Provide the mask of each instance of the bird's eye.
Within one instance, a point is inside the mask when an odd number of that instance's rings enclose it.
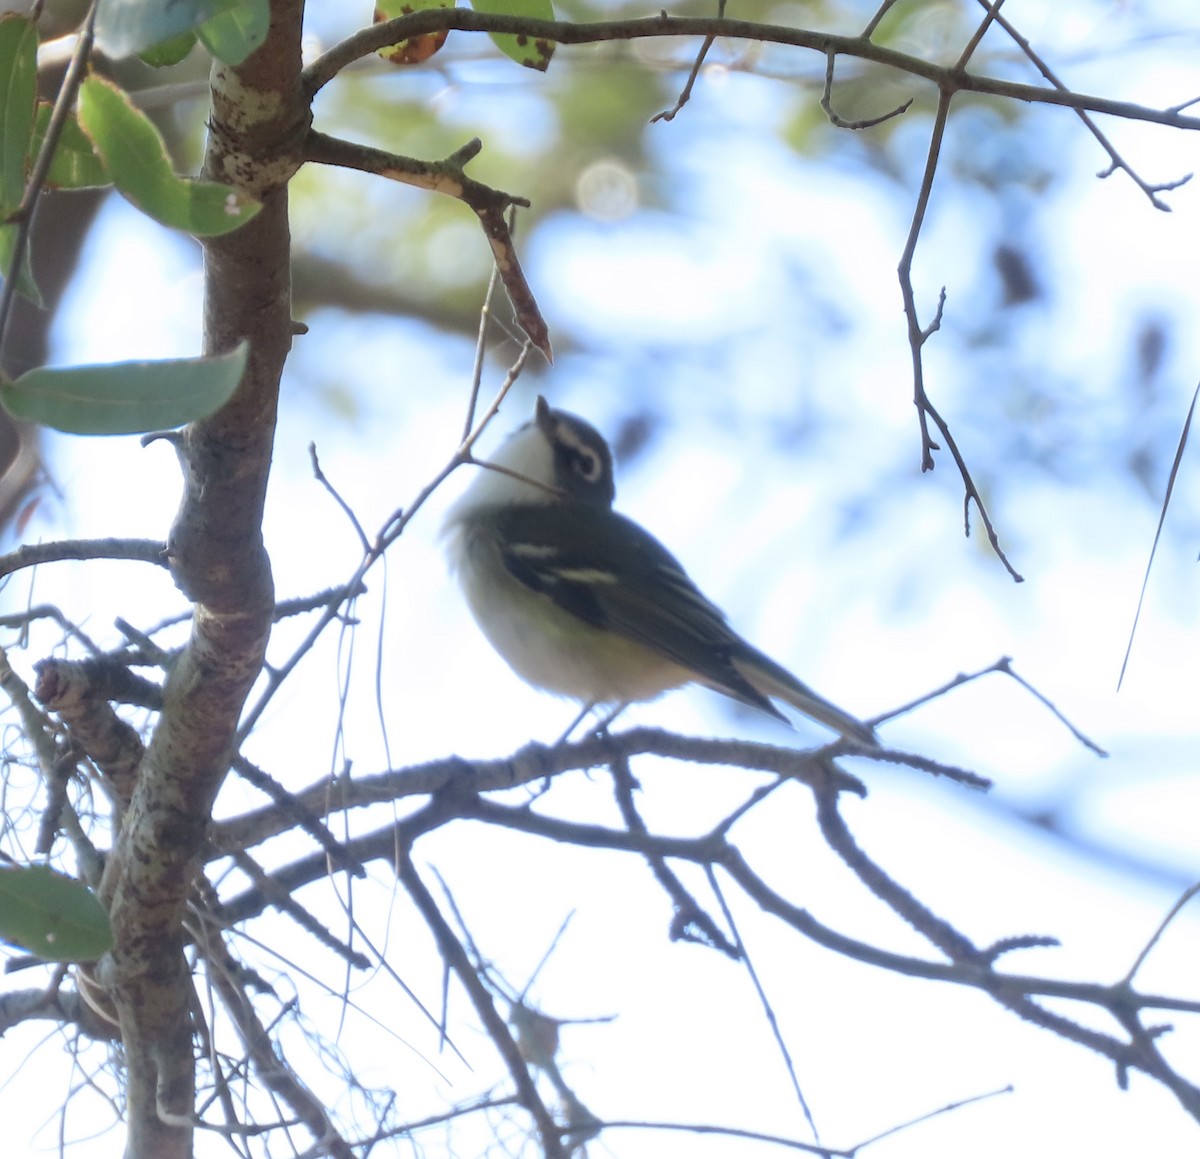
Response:
[[[599,479],[601,471],[600,457],[595,452],[589,448],[579,447],[573,457],[572,464],[577,474],[587,482],[592,483]]]
[[[611,458],[602,437],[580,420],[563,419],[547,437],[553,450],[555,482],[565,494],[582,502],[609,506],[613,499],[612,470]]]

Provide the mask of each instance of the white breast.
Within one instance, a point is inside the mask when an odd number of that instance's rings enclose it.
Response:
[[[558,607],[548,596],[532,591],[511,576],[504,566],[495,540],[478,520],[462,516],[446,528],[448,557],[459,579],[472,614],[492,646],[520,677],[534,687],[587,704],[613,704],[649,700],[692,679],[691,673],[641,645],[595,628]]]

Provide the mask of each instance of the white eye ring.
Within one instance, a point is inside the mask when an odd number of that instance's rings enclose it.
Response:
[[[587,482],[595,482],[599,478],[601,466],[599,456],[590,449],[580,448],[577,452],[574,465],[578,474]]]

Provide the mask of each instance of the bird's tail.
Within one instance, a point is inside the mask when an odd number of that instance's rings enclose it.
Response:
[[[872,728],[820,696],[785,669],[761,653],[746,657],[737,657],[734,661],[735,666],[746,681],[765,697],[781,700],[805,715],[834,730],[846,738],[868,747],[879,748],[880,743]]]

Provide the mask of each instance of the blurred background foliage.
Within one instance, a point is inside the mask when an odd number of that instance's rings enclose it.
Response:
[[[714,593],[754,635],[747,611],[782,619],[783,652],[803,621],[806,649],[863,657],[879,647],[867,626],[853,650],[827,626],[843,615],[920,619],[965,582],[1018,618],[1031,616],[978,532],[962,545],[962,482],[944,452],[933,475],[921,476],[909,354],[896,270],[924,169],[936,93],[928,83],[867,63],[839,57],[831,103],[843,119],[877,117],[911,99],[909,111],[861,132],[835,128],[820,107],[826,60],[811,52],[745,42],[714,43],[691,100],[672,120],[651,120],[674,105],[699,46],[670,39],[561,48],[545,75],[513,66],[484,37],[455,32],[429,62],[409,68],[366,57],[320,91],[313,114],[319,130],[424,159],[442,158],[476,135],[484,144],[470,174],[532,201],[517,223],[519,254],[551,329],[557,364],[530,366],[500,426],[521,421],[536,390],[587,416],[614,439],[626,497],[654,477],[662,488],[647,519],[696,567],[664,516],[737,546],[707,568],[725,586]],[[951,426],[1018,570],[1047,576],[1067,539],[1128,565],[1118,599],[1102,612],[1113,677],[1198,358],[1183,256],[1195,238],[1192,187],[1164,195],[1181,213],[1161,215],[1123,174],[1096,181],[1108,159],[1071,111],[963,95],[955,99],[913,276],[923,322],[931,321],[940,288],[949,294],[942,327],[924,349],[930,395]],[[398,502],[424,479],[402,473],[441,415],[463,400],[491,255],[473,217],[460,203],[364,175],[308,165],[292,183],[295,315],[310,328],[296,343],[284,387],[286,438],[390,457],[398,473],[366,485]],[[1168,3],[1037,5],[1010,2],[1003,11],[1074,89],[1166,106],[1187,98],[1196,77],[1188,55],[1200,21],[1188,6]],[[129,240],[103,244],[92,231],[101,197],[52,193],[40,211],[33,260],[52,309],[22,312],[8,355],[10,373],[51,358],[51,328],[67,358],[91,323],[86,254],[134,253]],[[110,66],[166,131],[181,168],[194,171],[203,152],[207,63],[199,49],[177,67]],[[956,59],[984,15],[976,2],[896,3],[874,34],[880,43],[944,64]],[[1186,134],[1108,120],[1104,127],[1147,181],[1181,178],[1197,151]],[[855,34],[873,17],[874,3],[746,3],[729,15]],[[309,59],[370,21],[369,5],[310,4],[305,45]],[[199,245],[124,217],[113,227],[168,256],[174,284],[200,276]],[[994,27],[973,54],[972,70],[1027,81],[1038,79],[1018,48]],[[866,694],[892,706],[968,660],[931,654],[908,662],[909,683]],[[1200,538],[1200,510],[1185,487],[1167,528],[1188,553]],[[519,343],[499,301],[487,381],[498,381]],[[644,5],[559,4],[560,17],[582,20],[646,15]],[[849,543],[862,553],[851,566],[793,581],[789,568],[831,559]],[[181,325],[186,353],[199,341],[196,315]],[[709,4],[673,5],[675,14],[710,14]],[[73,307],[58,313],[77,268]],[[845,611],[870,593],[873,611]]]
[[[768,389],[772,401],[752,408],[790,452],[798,451],[832,420],[826,397],[837,388],[816,368],[862,337],[858,305],[825,263],[858,260],[853,238],[817,256],[784,241],[764,272],[795,317],[791,351],[771,351],[771,375],[789,383],[782,393],[736,369],[755,358],[755,319],[617,331],[556,301],[571,292],[556,259],[564,237],[581,234],[602,247],[605,236],[651,231],[671,239],[689,261],[738,234],[738,219],[795,212],[726,177],[756,169],[799,193],[834,185],[842,198],[886,199],[890,235],[897,238],[919,182],[936,93],[931,86],[879,66],[839,59],[833,101],[842,118],[873,117],[913,98],[909,112],[862,133],[834,128],[819,106],[826,62],[813,54],[778,46],[717,42],[691,102],[673,122],[650,120],[674,103],[697,45],[666,40],[564,48],[545,76],[510,66],[484,38],[454,32],[441,52],[420,67],[396,67],[374,56],[360,62],[319,94],[314,114],[318,128],[408,155],[438,159],[476,135],[485,143],[472,175],[531,199],[519,226],[523,253],[551,322],[561,378],[603,378],[624,417],[649,434],[683,401],[715,424],[728,419],[730,380],[743,392]],[[1079,271],[1057,268],[1050,251],[1056,188],[1079,175],[1063,166],[1087,133],[1070,113],[963,95],[955,101],[928,229],[927,288],[948,284],[951,308],[930,357],[956,366],[953,376],[932,382],[936,401],[947,404],[974,466],[989,487],[1003,487],[1005,469],[1021,463],[1078,481],[1119,464],[1157,495],[1153,469],[1178,427],[1178,408],[1157,417],[1155,404],[1179,319],[1155,307],[1123,319],[1108,382],[1084,382],[1069,368],[1048,363],[1035,337]],[[296,314],[306,320],[325,310],[375,321],[404,317],[414,343],[473,335],[491,258],[471,218],[454,202],[359,175],[309,166],[293,184]],[[203,148],[207,63],[199,49],[180,65],[163,71],[124,61],[114,71],[160,119],[184,171],[196,168]],[[1080,5],[1060,17],[1042,14],[1033,32],[1056,37],[1091,76],[1109,53],[1157,36],[1154,5]],[[879,43],[937,61],[954,60],[979,23],[982,8],[957,0],[893,5],[874,35]],[[64,284],[96,208],[91,194],[48,197],[35,254],[52,295]],[[874,3],[739,3],[732,16],[854,33],[873,15]],[[310,5],[307,49],[313,55],[369,20],[367,5]],[[974,70],[1030,81],[1032,71],[1014,45],[994,28],[971,60]],[[375,386],[303,373],[310,394],[350,419]],[[20,319],[27,339],[9,351],[10,371],[45,360],[45,316]],[[640,4],[559,4],[560,17],[581,20],[643,15]],[[1080,435],[1078,414],[1101,400],[1108,419]],[[884,295],[897,251],[876,254]],[[710,4],[673,5],[676,14],[709,14]],[[904,392],[907,366],[896,360],[893,389]],[[938,233],[953,235],[951,258],[935,247]]]
[[[452,32],[441,52],[416,68],[365,58],[319,93],[316,128],[418,158],[439,159],[479,136],[472,176],[532,201],[517,223],[518,251],[555,343],[556,365],[530,364],[496,431],[525,420],[538,390],[611,435],[619,457],[618,504],[661,535],[738,627],[835,701],[864,716],[888,710],[1004,653],[1114,758],[1099,762],[1017,687],[992,676],[884,727],[885,739],[997,777],[988,799],[878,768],[855,834],[900,880],[976,930],[1060,932],[1080,976],[1120,976],[1196,866],[1194,766],[1200,611],[1194,564],[1200,517],[1187,461],[1132,670],[1120,697],[1114,687],[1166,477],[1199,367],[1196,188],[1163,195],[1176,212],[1161,214],[1123,173],[1098,181],[1109,160],[1071,111],[959,95],[954,102],[913,278],[925,324],[946,286],[946,317],[925,348],[928,391],[955,434],[1015,565],[1030,581],[1014,586],[978,531],[962,540],[962,484],[947,454],[924,476],[897,268],[925,165],[936,92],[923,81],[840,57],[831,100],[842,119],[876,117],[912,98],[908,112],[859,133],[833,127],[821,108],[825,58],[794,49],[717,41],[689,102],[672,121],[650,119],[675,104],[699,45],[668,40],[560,48],[545,75],[515,67],[483,37]],[[460,429],[491,254],[473,216],[460,203],[363,175],[307,166],[292,183],[294,312],[308,327],[287,365],[266,531],[281,598],[344,582],[360,557],[357,539],[311,477],[308,442],[371,533],[450,457]],[[519,686],[477,637],[436,553],[436,500],[389,555],[390,576],[357,605],[356,696],[334,697],[328,672],[350,672],[341,640],[325,639],[249,741],[250,754],[292,787],[348,765],[367,771],[454,752],[492,756],[561,733],[572,711]],[[5,354],[10,373],[47,361],[194,353],[200,341],[200,246],[144,222],[111,196],[50,194],[40,208],[32,258],[50,310],[22,310]],[[838,1023],[825,1043],[800,1021],[814,1081],[840,1087],[847,1137],[860,1137],[864,1097],[889,1126],[917,1112],[906,1078],[945,1101],[1021,1074],[990,1036],[936,994],[921,1008],[906,989],[884,1002],[878,1024],[912,1016],[911,1030],[847,1045],[841,960],[826,980],[795,987],[790,948],[778,989]],[[594,1072],[619,1082],[634,1058],[659,1071],[639,1087],[656,1098],[663,1070],[706,1059],[698,1048],[664,1067],[612,986],[613,928],[644,904],[647,941],[661,937],[662,916],[640,882],[580,868],[549,870],[545,850],[499,846],[492,873],[479,873],[480,845],[448,838],[432,852],[491,942],[538,955],[568,909],[608,913],[562,986],[602,964],[605,976],[576,1008],[616,1009],[635,1049]],[[1200,12],[1192,2],[1008,0],[1003,11],[1073,89],[1166,107],[1194,97]],[[25,534],[165,535],[179,475],[166,448],[55,439],[47,470],[60,489]],[[1042,1120],[1001,1111],[1013,1134],[971,1140],[999,1155],[1054,1133],[1105,1132],[1123,1115],[1131,1139],[1182,1116],[1157,1104],[1107,1098],[1111,1076],[1029,1030],[1020,1057],[1055,1071],[1025,1085],[1053,1105]],[[8,600],[52,600],[111,644],[111,618],[136,611],[142,628],[182,606],[162,575],[123,587],[43,570]],[[167,133],[181,169],[195,170],[203,153],[208,63],[199,52],[171,70],[111,66]],[[942,64],[956,59],[984,13],[974,0],[912,0],[892,7],[875,39]],[[1106,119],[1103,127],[1146,181],[1175,181],[1200,163],[1200,144],[1185,133]],[[739,1061],[716,1026],[715,991],[671,956],[656,990],[639,947],[622,962],[651,1007],[695,984],[682,1024]],[[706,733],[728,728],[784,743],[807,742],[696,696],[672,695],[624,718]],[[676,782],[648,770],[646,799],[672,827],[700,831],[728,780],[692,769]],[[873,16],[875,4],[737,2],[728,15],[854,34]],[[370,5],[311,3],[308,59],[370,22]],[[993,28],[972,57],[973,71],[1035,81],[1019,49]],[[484,390],[498,383],[520,344],[497,301]],[[556,806],[592,818],[602,787],[582,778],[554,785]],[[647,15],[647,5],[570,3],[556,11],[577,20]],[[819,902],[850,929],[859,916],[822,869]],[[802,857],[821,845],[787,832],[760,843],[764,853]],[[1195,956],[1180,953],[1158,986],[1186,990]],[[278,664],[308,626],[279,625],[271,658]],[[669,11],[706,16],[714,6],[689,2]],[[37,477],[37,458],[25,453],[25,488]]]

